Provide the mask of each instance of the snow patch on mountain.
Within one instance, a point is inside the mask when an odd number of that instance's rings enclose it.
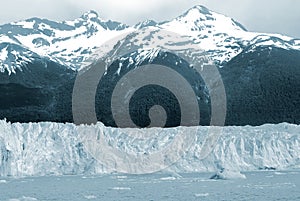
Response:
[[[1,50],[0,53],[0,60],[1,60],[3,61],[7,59],[8,55],[7,46]]]
[[[159,24],[153,20],[146,20],[144,21],[139,23],[134,26],[134,28],[139,29],[146,28],[144,27],[155,26]]]
[[[7,43],[1,43],[0,46],[0,72],[5,73],[3,72],[7,72],[9,75],[18,71],[16,70],[22,71],[22,67],[31,62],[34,61],[35,57],[40,57],[35,53],[18,45]]]

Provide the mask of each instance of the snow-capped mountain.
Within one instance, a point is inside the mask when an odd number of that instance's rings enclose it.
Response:
[[[250,50],[258,46],[272,46],[287,49],[293,49],[300,50],[300,40],[278,34],[267,34],[263,33],[249,32],[240,24],[231,18],[209,10],[202,6],[195,6],[185,13],[174,19],[169,21],[158,23],[152,20],[148,20],[131,27],[121,23],[108,20],[101,19],[96,12],[90,11],[73,21],[56,22],[45,19],[33,18],[0,26],[0,72],[6,71],[10,74],[15,72],[31,60],[32,56],[37,54],[41,57],[45,57],[51,60],[74,70],[79,68],[87,62],[89,57],[105,42],[121,34],[132,31],[148,28],[155,28],[175,32],[182,35],[191,37],[193,41],[199,44],[199,47],[208,52],[210,57],[217,63],[220,64],[227,62],[246,49]],[[22,49],[18,53],[10,49],[17,49]]]
[[[98,17],[97,13],[91,11],[86,13],[79,18],[72,21],[56,22],[45,19],[33,18],[23,21],[2,25],[0,28],[0,36],[1,52],[0,69],[3,73],[6,70],[9,74],[15,72],[15,69],[20,68],[24,63],[29,61],[33,53],[39,55],[41,57],[45,57],[53,61],[70,68],[77,69],[86,58],[88,58],[94,49],[110,38],[129,28],[128,26],[114,21],[105,21]],[[19,49],[26,49],[27,52],[33,52],[29,54],[27,54],[27,59],[23,60],[18,54],[25,54],[18,52],[19,53],[6,51],[12,47],[10,46],[19,46]],[[15,59],[13,59],[10,55],[14,55]]]
[[[226,125],[260,125],[266,123],[279,123],[283,122],[300,123],[300,93],[300,50],[300,40],[278,34],[272,34],[249,32],[240,24],[231,18],[212,11],[202,6],[195,6],[183,14],[169,21],[163,22],[156,22],[152,20],[147,20],[131,27],[121,23],[108,20],[101,19],[96,12],[91,11],[72,21],[55,22],[45,19],[33,18],[0,26],[0,119],[6,118],[10,121],[17,122],[35,122],[40,121],[73,122],[72,107],[72,94],[75,80],[78,74],[78,70],[99,59],[99,53],[108,53],[122,52],[122,57],[117,59],[107,70],[98,85],[95,102],[102,105],[96,109],[97,119],[106,125],[115,126],[111,110],[111,97],[118,81],[129,71],[144,64],[153,63],[170,66],[188,81],[197,96],[197,101],[201,110],[201,125],[208,125],[210,118],[210,100],[209,93],[199,74],[195,74],[192,67],[181,59],[157,47],[166,47],[181,53],[192,52],[194,60],[196,53],[204,53],[220,67],[219,71],[226,90],[227,108]],[[168,110],[172,113],[170,121],[176,127],[180,108],[173,107],[176,101],[166,94],[161,94],[154,90],[145,88],[140,95],[147,94],[151,90],[156,92],[153,100],[163,103]],[[139,104],[135,104],[131,111],[140,112]],[[148,111],[133,116],[138,117],[148,115]],[[147,125],[146,119],[141,120],[140,125]],[[146,48],[150,46],[155,48]]]
[[[159,25],[163,28],[171,31],[175,31],[183,35],[192,36],[199,45],[203,49],[211,54],[211,58],[219,63],[227,62],[240,53],[247,47],[255,45],[258,46],[273,46],[288,49],[295,49],[300,50],[300,40],[296,40],[292,38],[278,34],[272,34],[252,32],[247,31],[240,23],[231,18],[212,11],[202,6],[196,6],[182,15],[168,22]]]

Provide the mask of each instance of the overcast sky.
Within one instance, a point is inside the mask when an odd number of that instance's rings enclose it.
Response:
[[[213,10],[231,17],[243,24],[249,30],[254,31],[278,33],[300,38],[300,0],[0,0],[0,24],[2,24],[32,17],[41,17],[56,20],[69,20],[77,18],[83,13],[89,10],[95,10],[101,18],[116,20],[131,25],[146,19],[153,19],[157,21],[169,20],[176,17],[195,5],[203,5]]]

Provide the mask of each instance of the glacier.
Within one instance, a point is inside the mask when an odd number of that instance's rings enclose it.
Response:
[[[121,152],[126,152],[138,157],[143,154],[152,154],[167,146],[174,138],[177,134],[183,134],[196,133],[195,138],[190,147],[184,151],[178,160],[162,171],[181,173],[206,172],[214,172],[222,170],[239,171],[250,171],[276,169],[277,170],[288,170],[300,168],[300,126],[286,123],[276,124],[277,125],[268,124],[256,127],[250,126],[236,126],[220,127],[221,131],[217,142],[207,156],[201,158],[201,148],[210,127],[206,126],[192,127],[160,128],[139,129],[106,127],[100,122],[95,125],[81,125],[46,122],[34,123],[11,123],[1,119],[0,124],[0,177],[12,176],[16,177],[33,176],[56,175],[99,174],[104,174],[118,172],[120,166],[125,165],[113,157],[108,158],[107,161],[102,161],[96,156],[91,153],[88,146],[95,146],[91,143],[85,144],[83,142],[84,136],[92,135],[97,136],[101,135],[100,141],[104,141],[112,148],[116,149]],[[131,132],[141,132],[145,135],[152,136],[144,140],[132,138],[133,137],[126,134]],[[109,153],[101,153],[100,150],[97,154],[107,155]]]

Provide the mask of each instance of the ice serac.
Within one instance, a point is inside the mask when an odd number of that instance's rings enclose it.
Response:
[[[174,133],[186,132],[187,128],[181,127],[169,129],[155,128],[149,129],[149,135],[157,136],[157,138],[150,138],[144,141],[131,139],[126,133],[127,129],[112,128],[106,127],[100,123],[90,126],[77,126],[73,124],[43,123],[34,123],[24,124],[16,123],[12,124],[5,121],[0,121],[0,176],[54,175],[75,174],[92,174],[113,173],[120,163],[112,158],[108,161],[98,161],[88,153],[79,135],[83,128],[96,136],[102,132],[106,138],[103,139],[111,147],[137,156],[141,154],[151,154],[158,151],[172,141]],[[167,169],[170,171],[174,171],[178,173],[185,172],[213,172],[225,169],[228,172],[248,171],[255,170],[266,169],[289,170],[300,167],[300,126],[284,123],[276,125],[265,125],[257,127],[246,126],[242,127],[224,127],[217,144],[211,153],[205,158],[201,160],[200,154],[204,139],[209,127],[194,127],[188,128],[192,132],[196,132],[196,140],[180,160]]]

